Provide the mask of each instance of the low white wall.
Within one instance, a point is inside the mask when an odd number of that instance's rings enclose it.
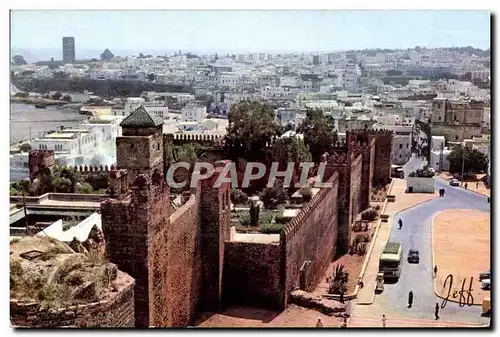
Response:
[[[409,187],[412,187],[413,191],[413,193],[434,193],[435,189],[434,183],[434,179],[432,178],[418,177],[409,177],[407,178],[406,179],[407,183],[407,187],[406,191],[408,192],[409,191]]]

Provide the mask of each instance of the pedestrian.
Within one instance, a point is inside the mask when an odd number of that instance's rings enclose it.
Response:
[[[437,275],[437,265],[435,265],[434,268],[433,272],[434,270],[434,279]]]
[[[479,186],[479,182],[476,182],[476,188],[477,190]]]
[[[399,229],[401,229],[403,225],[403,223],[401,217],[398,221]]]
[[[385,316],[385,315],[382,316],[382,320],[383,328],[387,327],[386,326],[386,320],[387,320]]]
[[[439,314],[438,316],[439,312],[439,305],[440,304],[436,303],[435,308],[435,320],[438,320],[439,318]]]
[[[344,315],[343,325],[342,326],[343,328],[347,328],[347,317]]]
[[[316,328],[322,328],[323,326],[323,324],[321,318],[318,318],[318,320],[316,324]]]
[[[363,288],[364,286],[364,284],[360,276],[358,279],[358,282],[359,288]]]
[[[467,191],[468,185],[466,182],[464,186]]]
[[[343,303],[344,303],[344,293],[343,288],[340,293],[340,302]]]
[[[413,292],[414,291],[410,290],[408,300],[408,308],[411,308],[412,307],[413,299]]]

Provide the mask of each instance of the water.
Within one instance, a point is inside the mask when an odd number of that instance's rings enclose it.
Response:
[[[42,136],[44,131],[57,130],[61,125],[66,128],[75,127],[88,117],[79,114],[77,110],[65,108],[58,108],[54,106],[49,106],[45,109],[37,109],[33,105],[18,103],[10,104],[10,142],[12,143],[29,139],[30,135],[30,126],[32,139]]]

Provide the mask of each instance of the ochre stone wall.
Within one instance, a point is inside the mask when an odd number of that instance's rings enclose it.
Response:
[[[164,169],[163,160],[163,136],[151,135],[149,136],[122,136],[116,138],[116,144],[117,166],[118,169],[127,169],[129,174],[129,183],[131,186],[138,174],[143,174],[150,175],[156,168],[162,173]]]
[[[200,217],[200,188],[190,196],[186,203],[170,216],[169,226],[164,228],[162,237],[166,238],[163,243],[158,243],[165,246],[166,252],[157,256],[163,263],[162,268],[166,275],[163,287],[165,301],[163,309],[159,303],[159,310],[166,310],[166,319],[154,326],[162,326],[183,327],[189,325],[193,321],[202,292],[203,271],[201,246],[202,237]]]
[[[264,306],[268,308],[280,309],[282,305],[281,300],[284,296],[284,290],[280,281],[280,268],[281,264],[280,255],[280,244],[249,243],[245,242],[226,242],[225,246],[224,263],[223,292],[224,303],[242,304]]]
[[[362,168],[363,158],[362,154],[358,154],[351,162],[350,177],[350,204],[349,208],[350,212],[349,223],[349,229],[351,225],[355,220],[358,214],[363,211],[362,187],[363,183],[362,178]],[[349,230],[348,233],[348,242],[350,242],[350,235],[351,231]]]
[[[481,125],[470,124],[468,125],[460,124],[462,125],[454,125],[438,124],[436,123],[431,125],[431,135],[436,136],[445,136],[446,140],[454,142],[456,141],[460,142],[465,139],[469,139],[475,136],[481,136],[481,132],[482,128]]]
[[[45,328],[68,327],[85,327],[94,328],[114,327],[121,328],[125,327],[134,328],[134,279],[118,270],[118,277],[122,286],[117,292],[112,294],[111,298],[98,302],[58,309],[40,309],[39,304],[35,302],[32,303],[20,302],[14,299],[10,301],[10,311],[11,323],[14,327]]]
[[[322,277],[336,252],[338,228],[336,205],[339,185],[338,174],[334,173],[327,182],[331,182],[333,187],[321,189],[290,223],[286,225],[280,236],[281,259],[282,263],[280,274],[281,283],[284,289],[284,296],[281,300],[283,304],[282,309],[286,308],[289,293],[300,286],[300,270],[306,261],[311,261],[306,273],[303,286],[304,290],[309,291],[317,285]]]
[[[214,310],[219,309],[222,299],[222,284],[224,260],[224,248],[225,242],[230,240],[230,183],[224,183],[217,187],[214,186],[222,170],[224,163],[220,163],[220,165],[215,167],[215,171],[211,178],[202,180],[201,207],[199,211],[201,218],[202,248],[202,259],[204,271],[203,276],[203,288],[202,292],[203,296],[202,303],[203,308],[207,310]]]
[[[375,137],[375,151],[373,185],[378,186],[382,185],[383,186],[387,185],[390,181],[391,159],[392,139],[392,135],[393,135],[391,131],[385,131],[381,130],[374,133]]]

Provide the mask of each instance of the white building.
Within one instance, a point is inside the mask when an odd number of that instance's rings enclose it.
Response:
[[[91,153],[97,146],[96,136],[90,129],[84,130],[71,130],[64,130],[45,135],[44,137],[35,139],[32,143],[32,148],[42,150],[54,150],[54,155],[86,155]]]
[[[490,69],[487,69],[483,70],[479,70],[471,71],[471,78],[472,80],[477,79],[479,79],[484,82],[488,82],[489,81],[490,73]]]
[[[207,114],[207,110],[205,106],[201,107],[202,106],[189,105],[187,106],[182,108],[181,111],[181,122],[196,122],[201,123],[206,118]]]
[[[276,116],[277,115],[279,118],[279,120],[282,126],[285,126],[290,123],[295,124],[296,124],[297,111],[293,109],[278,108]]]
[[[430,166],[438,171],[445,171],[449,170],[450,165],[447,157],[451,152],[451,150],[445,148],[445,136],[432,136],[431,140],[430,149]]]
[[[403,165],[410,160],[411,156],[412,134],[404,135],[399,135],[395,134],[393,137],[391,153],[391,162],[396,165]]]

